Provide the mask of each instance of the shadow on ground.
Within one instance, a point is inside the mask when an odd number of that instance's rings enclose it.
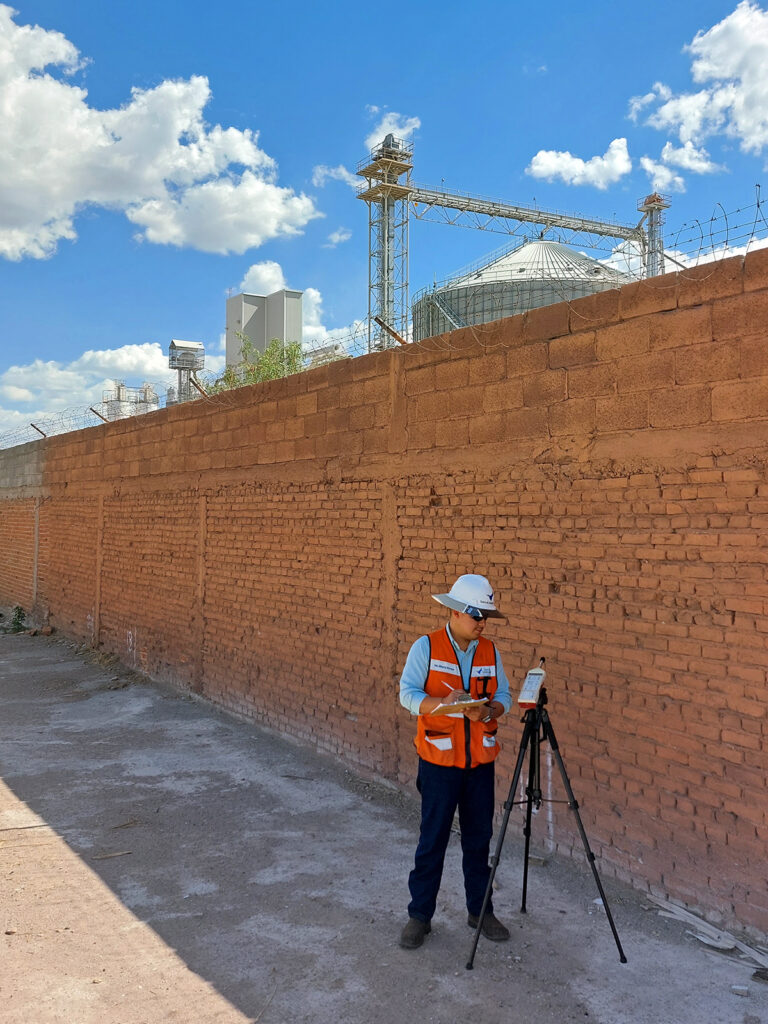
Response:
[[[421,950],[407,953],[396,946],[407,900],[406,882],[418,828],[415,804],[406,795],[357,777],[342,765],[110,664],[98,664],[58,638],[1,635],[0,640],[0,762],[7,793],[0,800],[0,859],[8,900],[0,924],[12,981],[0,983],[13,1022],[73,1021],[77,1024],[182,1021],[379,1024],[417,1019],[424,1024],[453,1024],[461,1020],[620,1024],[768,1024],[768,986],[750,980],[751,969],[704,950],[678,922],[662,919],[637,892],[603,879],[628,963],[622,966],[587,866],[557,861],[531,868],[527,916],[519,915],[522,850],[509,838],[498,874],[497,913],[512,926],[512,940],[505,944],[480,943],[472,973],[464,969],[472,937],[463,909],[458,849],[451,848],[433,932]],[[748,996],[734,995],[732,985],[749,986]]]

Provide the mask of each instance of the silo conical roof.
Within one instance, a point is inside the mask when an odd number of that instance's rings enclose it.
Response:
[[[538,239],[527,241],[513,250],[502,253],[484,265],[451,279],[449,286],[454,287],[502,280],[515,281],[538,280],[615,282],[616,286],[631,281],[630,277],[582,253],[577,252],[560,243],[551,240]]]
[[[416,294],[412,307],[414,340],[420,340],[464,326],[486,323],[559,302],[575,300],[591,294],[617,288],[634,280],[632,276],[555,241],[533,238],[511,250],[506,249],[486,257],[482,262],[462,269],[450,278]]]

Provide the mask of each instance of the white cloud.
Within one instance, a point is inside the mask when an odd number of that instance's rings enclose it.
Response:
[[[370,132],[365,141],[366,148],[370,150],[379,145],[387,134],[392,134],[397,138],[404,140],[410,139],[414,132],[420,128],[421,122],[417,116],[409,117],[396,112],[390,111],[383,116],[374,129]],[[372,113],[375,108],[368,108]]]
[[[706,149],[695,147],[692,142],[688,141],[682,147],[676,148],[669,141],[664,145],[661,155],[661,161],[668,165],[676,166],[694,173],[701,174],[712,173],[723,170],[721,166],[712,161]]]
[[[604,155],[594,157],[586,161],[565,151],[541,150],[534,156],[525,172],[534,177],[550,181],[557,178],[570,185],[591,185],[601,190],[618,181],[631,170],[632,164],[629,156],[626,138],[619,138],[612,141]]]
[[[0,91],[3,97],[3,115],[0,119],[0,256],[13,260],[50,257],[62,239],[76,239],[75,218],[88,205],[124,210],[149,242],[195,247],[211,252],[240,252],[276,236],[297,234],[318,213],[311,199],[276,184],[276,164],[259,146],[258,132],[207,125],[202,114],[211,97],[206,77],[162,82],[153,89],[133,89],[129,100],[118,109],[98,110],[88,105],[86,90],[65,80],[83,64],[77,50],[61,33],[16,24],[11,7],[0,3]]]
[[[669,99],[671,96],[671,91],[667,86],[660,82],[656,82],[653,87],[652,91],[641,96],[635,96],[630,99],[628,115],[629,119],[636,123],[641,111],[658,99]]]
[[[103,391],[113,388],[113,380],[123,380],[134,386],[144,382],[171,379],[167,356],[163,356],[159,344],[122,346],[118,349],[86,352],[70,363],[37,359],[28,364],[11,366],[0,375],[0,393],[5,407],[0,409],[0,434],[36,422],[45,429],[44,421],[70,410],[84,412],[93,404],[98,410]]]
[[[0,398],[6,399],[15,403],[26,403],[34,401],[34,395],[32,391],[27,388],[21,387],[11,384],[0,385]]]
[[[316,187],[323,187],[328,179],[337,180],[341,181],[356,190],[362,183],[362,180],[354,174],[346,169],[343,165],[339,165],[332,167],[325,165],[317,165],[313,170],[312,184]]]
[[[654,86],[655,97],[663,102],[646,121],[651,126],[676,133],[681,142],[699,145],[706,138],[720,134],[736,139],[743,151],[759,155],[768,145],[768,76],[765,71],[768,61],[768,13],[752,0],[742,0],[731,13],[707,31],[700,32],[685,49],[692,57],[691,73],[693,81],[704,88],[675,95],[666,87]]]
[[[221,371],[225,368],[226,363],[225,348],[226,350],[225,335],[221,335],[220,343],[218,347],[220,355],[214,355],[212,350],[206,349],[205,360],[205,372],[210,372],[217,373]]]
[[[703,91],[675,96],[661,105],[647,120],[647,124],[660,130],[676,132],[682,143],[697,142],[724,129],[726,120],[724,105],[724,93],[715,96]]]
[[[88,350],[68,365],[68,370],[78,374],[122,379],[127,376],[153,381],[168,376],[168,354],[163,352],[159,343],[127,344],[117,349]]]
[[[649,177],[653,189],[663,192],[685,192],[685,184],[683,178],[669,167],[644,155],[640,160],[640,164]]]
[[[349,333],[349,326],[336,329],[329,329],[322,322],[324,318],[322,293],[314,287],[307,287],[303,293],[303,341],[310,349],[327,344]]]
[[[365,320],[356,320],[351,324],[336,328],[328,328],[323,323],[324,316],[322,295],[318,289],[310,287],[304,291],[303,304],[303,315],[304,319],[303,338],[305,352],[309,355],[333,346],[338,354],[359,355],[365,351],[367,340],[367,329]]]
[[[633,123],[637,122],[640,112],[647,106],[653,102],[656,98],[655,92],[651,92],[644,95],[632,97],[630,100],[628,116]]]
[[[322,342],[328,334],[327,328],[322,323],[322,295],[318,289],[310,287],[304,290],[302,303],[304,324],[303,325],[303,336],[305,341],[315,339]]]
[[[75,419],[65,429],[74,429],[80,424],[75,420],[92,405],[99,410],[103,392],[113,390],[115,380],[123,381],[133,388],[149,381],[155,386],[162,400],[166,384],[175,382],[175,372],[169,369],[167,350],[163,351],[159,343],[125,345],[115,349],[88,350],[70,362],[35,360],[28,364],[11,366],[0,375],[0,398],[6,406],[0,409],[0,434],[37,422],[41,426],[47,419],[65,417],[65,413],[75,413]],[[214,355],[206,352],[205,370],[217,372],[224,368],[225,359],[223,354]]]
[[[30,396],[15,401],[26,404],[32,403],[51,412],[79,405],[85,406],[101,399],[101,388],[106,383],[104,374],[80,372],[72,368],[71,364],[36,359],[28,364],[10,366],[0,377],[0,384],[8,397],[7,387],[13,387],[28,392]]]
[[[153,199],[129,208],[126,212],[129,219],[144,228],[144,238],[151,242],[181,246],[188,245],[203,251],[225,254],[229,252],[241,253],[276,237],[298,235],[309,220],[321,215],[315,209],[311,199],[265,181],[247,170],[237,181],[221,178],[188,188],[178,195],[166,194],[162,199]]]
[[[341,227],[328,235],[328,242],[323,246],[326,248],[333,248],[340,244],[349,240],[352,236],[351,230]]]
[[[285,277],[281,265],[274,261],[262,261],[262,262],[251,265],[247,271],[239,286],[239,291],[257,295],[268,295],[287,287]]]

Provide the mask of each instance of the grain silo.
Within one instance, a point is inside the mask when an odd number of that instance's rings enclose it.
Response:
[[[413,339],[418,341],[462,327],[481,324],[522,313],[527,310],[619,287],[634,278],[559,243],[547,240],[530,240],[511,250],[505,250],[480,264],[416,294],[412,305]]]

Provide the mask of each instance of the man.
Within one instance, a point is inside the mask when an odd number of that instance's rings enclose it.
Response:
[[[419,948],[431,928],[451,826],[458,806],[468,924],[476,929],[490,873],[489,854],[494,808],[494,761],[500,750],[496,737],[497,721],[510,707],[509,685],[494,644],[483,636],[487,618],[505,618],[495,607],[493,591],[487,579],[479,574],[460,575],[448,594],[431,595],[451,612],[446,627],[419,638],[410,649],[400,682],[400,703],[418,718],[415,745],[419,755],[417,786],[422,798],[421,827],[414,868],[409,877],[409,919],[400,936],[400,946],[409,949]],[[489,901],[483,923],[483,935],[494,941],[506,941],[511,933],[494,915]],[[484,698],[484,704],[461,708],[461,701]],[[434,715],[435,709],[448,703],[458,710]]]

